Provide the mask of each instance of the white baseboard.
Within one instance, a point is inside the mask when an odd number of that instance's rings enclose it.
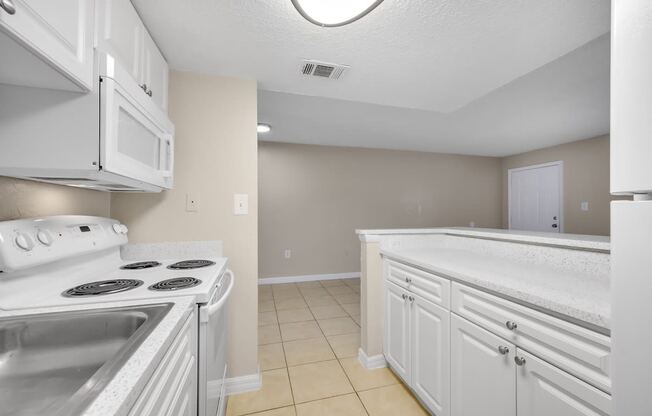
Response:
[[[225,386],[226,396],[234,394],[254,391],[259,390],[262,386],[262,380],[261,375],[259,370],[257,373],[238,377],[228,378],[225,381]]]
[[[380,354],[372,356],[367,356],[365,352],[360,348],[358,352],[358,359],[362,366],[368,370],[387,367],[387,363],[383,354]]]
[[[360,277],[360,272],[350,272],[348,273],[326,274],[303,275],[295,276],[288,276],[274,277],[262,278],[258,280],[258,285],[264,285],[286,283],[290,283],[305,282],[323,280],[350,279]]]

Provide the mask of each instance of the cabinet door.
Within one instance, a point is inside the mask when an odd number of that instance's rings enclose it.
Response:
[[[47,88],[91,91],[94,82],[93,67],[94,0],[14,0],[15,12],[12,16],[0,9],[0,29],[18,41],[24,47],[12,46],[13,42],[0,32],[0,48],[3,52],[3,62],[0,72],[0,82]],[[56,70],[48,74],[43,61]],[[27,51],[31,51],[42,60],[34,60]],[[60,79],[73,81],[69,85]],[[65,78],[60,77],[58,73],[63,74]]]
[[[449,416],[450,384],[450,312],[432,303],[412,294],[410,299],[414,299],[411,303],[411,326],[412,362],[411,373],[412,387],[416,393],[427,407],[438,416]]]
[[[525,359],[523,365],[517,367],[517,412],[519,416],[608,416],[611,412],[611,397],[605,393],[597,389],[553,366],[518,348],[517,355]]]
[[[392,283],[386,282],[385,309],[386,316],[385,323],[385,356],[388,362],[395,372],[398,375],[408,384],[410,384],[410,308],[406,292],[402,289]]]
[[[516,416],[516,389],[514,356],[515,352],[514,345],[467,321],[451,313],[451,414],[457,416]],[[502,354],[499,347],[504,347]]]
[[[157,46],[149,34],[145,32],[145,38],[143,60],[144,82],[147,87],[147,92],[158,107],[167,112],[168,80],[168,65]]]
[[[142,64],[143,44],[145,28],[130,0],[97,0],[97,45],[100,50],[109,54],[119,61],[122,67],[126,68],[135,80],[141,85],[143,84]]]

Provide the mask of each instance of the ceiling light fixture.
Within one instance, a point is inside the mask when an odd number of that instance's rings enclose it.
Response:
[[[267,133],[271,131],[271,126],[267,124],[265,124],[259,123],[257,126],[257,132],[260,133]]]
[[[345,25],[353,22],[365,16],[378,6],[384,0],[291,0],[298,12],[306,19],[312,23],[324,27],[336,27]]]

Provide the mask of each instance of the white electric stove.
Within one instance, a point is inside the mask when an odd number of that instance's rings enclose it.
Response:
[[[86,216],[56,216],[0,222],[0,312],[49,307],[61,307],[83,304],[97,304],[107,308],[107,303],[144,299],[169,298],[173,296],[194,296],[198,305],[199,329],[198,339],[199,399],[199,416],[222,414],[224,410],[224,381],[226,374],[226,339],[227,321],[225,305],[234,284],[233,274],[226,268],[228,259],[219,257],[175,258],[148,258],[128,261],[121,258],[120,248],[127,243],[128,228],[114,219]]]

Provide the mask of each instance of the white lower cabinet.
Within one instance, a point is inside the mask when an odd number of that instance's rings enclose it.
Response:
[[[426,406],[438,416],[449,415],[450,379],[450,364],[449,360],[450,352],[450,312],[415,295],[412,295],[411,308],[411,330],[410,339],[412,343],[411,354],[411,386]]]
[[[385,310],[384,355],[392,370],[408,385],[423,404],[436,416],[607,416],[612,415],[610,389],[610,337],[459,283],[446,284],[441,276],[432,275],[435,286],[420,281],[428,278],[428,273],[408,265],[387,261],[385,267]],[[434,296],[422,297],[423,288],[435,289]]]
[[[186,321],[133,406],[129,412],[129,416],[187,416],[196,415],[197,411],[197,345],[198,323],[197,314],[193,311]]]
[[[390,282],[386,282],[385,357],[394,371],[415,393],[429,410],[438,416],[449,416],[450,382],[450,368],[449,364],[450,346],[450,312]]]
[[[409,343],[410,339],[410,309],[407,300],[407,291],[387,281],[387,286],[385,294],[385,324],[384,351],[386,359],[393,369],[396,374],[409,384],[410,368],[410,347]]]
[[[451,415],[456,416],[516,416],[516,402],[515,397],[516,387],[514,358],[516,349],[514,345],[468,321],[453,314],[451,320]]]
[[[605,393],[589,385],[567,373],[518,348],[517,355],[524,360],[522,365],[517,368],[516,377],[517,382],[516,391],[517,415],[522,416],[608,416],[611,412],[611,397]]]

